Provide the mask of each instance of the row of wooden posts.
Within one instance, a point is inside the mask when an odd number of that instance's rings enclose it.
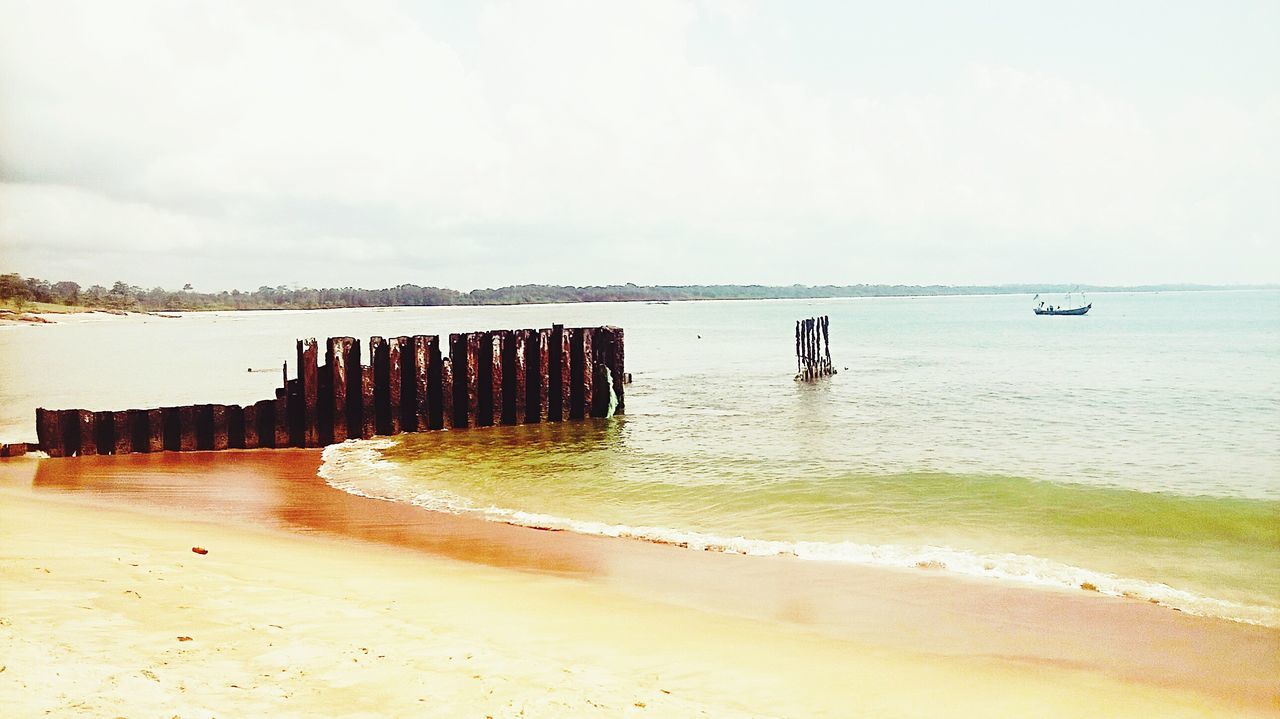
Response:
[[[318,344],[314,338],[297,341],[297,377],[289,380],[286,363],[285,378],[275,397],[247,405],[207,404],[117,411],[61,410],[36,409],[38,447],[53,456],[286,447],[318,447],[352,438],[416,431],[561,421],[623,413],[624,335],[620,327],[566,328],[559,324],[546,329],[526,329],[450,334],[448,346],[441,345],[439,336],[371,337],[364,355],[359,340],[347,336],[327,339],[324,365],[318,365]]]
[[[797,363],[797,380],[809,381],[836,374],[830,353],[829,338],[829,316],[821,316],[797,321],[795,335]]]

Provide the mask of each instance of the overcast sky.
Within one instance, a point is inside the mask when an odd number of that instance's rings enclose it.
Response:
[[[223,289],[285,284],[380,287],[406,282],[466,289],[524,283],[1132,283],[1280,282],[1280,2],[787,2],[634,0],[630,2],[239,2],[0,0],[0,269],[52,279]]]

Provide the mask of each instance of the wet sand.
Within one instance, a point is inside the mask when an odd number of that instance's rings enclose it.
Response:
[[[140,627],[189,606],[216,623],[233,674],[278,649],[256,646],[262,626],[244,626],[266,606],[332,604],[362,616],[352,627],[276,637],[281,646],[322,643],[305,652],[303,664],[331,679],[339,661],[354,664],[344,643],[375,635],[405,653],[438,634],[492,656],[480,676],[524,677],[494,694],[473,696],[446,671],[435,688],[463,706],[500,716],[517,705],[547,716],[592,715],[591,701],[613,707],[599,716],[658,711],[664,701],[671,716],[854,714],[857,706],[878,706],[873,715],[1001,715],[1122,716],[1156,709],[1161,716],[1280,712],[1280,631],[1187,615],[1141,602],[1074,592],[1031,590],[933,573],[699,552],[668,546],[515,527],[361,498],[330,488],[317,478],[318,450],[280,450],[0,461],[3,572],[0,609],[10,639],[33,653],[76,632],[88,610],[121,618],[118,595],[104,601],[101,586],[143,582],[146,563],[159,561],[171,580],[216,565],[219,572],[194,577],[163,607],[134,607]],[[309,683],[284,671],[279,680],[257,677],[255,705],[210,686],[201,690],[218,712],[293,707],[277,696]],[[138,640],[109,625],[74,640],[65,657],[96,666]],[[55,591],[96,597],[56,612],[54,605],[27,606],[48,582],[65,582]],[[34,687],[29,666],[0,673],[0,704],[24,681],[23,696]],[[681,705],[654,682],[678,674]],[[156,659],[169,661],[174,637],[155,637]],[[63,695],[115,696],[113,688],[62,690]],[[189,554],[193,536],[212,545],[208,558]],[[500,633],[515,616],[539,631]],[[596,671],[598,683],[564,679],[564,673]],[[103,675],[135,677],[142,669],[110,666]],[[558,697],[560,710],[530,702],[533,695]],[[390,683],[407,664],[368,679]],[[543,663],[563,669],[554,681],[540,674]],[[192,669],[207,661],[183,649]],[[56,563],[58,579],[36,569]],[[439,606],[406,608],[414,602],[439,602]],[[126,553],[145,562],[115,562]]]

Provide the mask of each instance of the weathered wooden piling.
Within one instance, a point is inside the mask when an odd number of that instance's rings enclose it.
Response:
[[[403,418],[403,408],[402,404],[404,372],[404,355],[408,337],[395,337],[387,340],[387,374],[386,378],[387,388],[387,407],[385,431],[379,431],[383,434],[394,435],[401,433]]]
[[[289,418],[289,407],[287,398],[279,397],[272,402],[273,410],[271,414],[272,422],[272,448],[282,448],[290,446],[291,432]]]
[[[36,415],[37,443],[51,457],[64,457],[66,453],[59,411],[42,408],[37,408]]]
[[[367,439],[374,436],[377,432],[377,395],[374,382],[375,376],[373,366],[361,366],[361,388],[360,395],[361,437]],[[374,347],[371,342],[370,349],[370,358],[373,362],[374,354]]]
[[[98,454],[107,455],[112,454],[114,446],[114,413],[109,411],[93,411],[95,431],[95,443]]]
[[[331,418],[329,434],[333,442],[342,442],[348,438],[348,391],[350,383],[348,375],[351,364],[351,356],[355,341],[352,337],[336,337],[327,339],[326,362],[330,375],[328,402],[330,408]]]
[[[318,383],[318,348],[315,338],[297,340],[298,382],[298,393],[301,403],[303,447],[320,447],[318,423],[319,417],[317,410],[319,392]]]
[[[229,431],[227,406],[219,404],[214,404],[210,406],[212,450],[223,450],[229,448]]]
[[[487,334],[484,342],[486,359],[489,363],[490,369],[489,385],[490,389],[490,402],[487,411],[488,424],[496,426],[504,423],[504,371],[503,362],[504,350],[503,343],[504,339],[501,332],[496,331]]]
[[[147,420],[147,411],[140,409],[130,409],[124,412],[126,419],[126,430],[130,436],[130,451],[136,453],[145,453],[150,451],[149,444],[149,428]]]
[[[369,346],[371,365],[373,372],[374,402],[374,435],[385,435],[390,433],[390,399],[389,395],[390,387],[389,377],[390,373],[390,353],[386,339],[379,336],[370,337]]]
[[[439,394],[440,414],[440,423],[438,428],[455,428],[455,386],[454,365],[447,348],[441,347],[439,368],[440,376]]]
[[[160,408],[144,409],[147,431],[147,452],[160,452],[165,450],[165,429],[163,412]],[[137,447],[135,444],[135,452]]]
[[[829,318],[826,316],[797,320],[795,337],[797,358],[797,380],[809,381],[836,374],[831,358],[829,344]]]
[[[214,422],[212,405],[204,404],[195,406],[195,450],[209,450],[213,449]]]
[[[414,335],[412,339],[412,362],[406,365],[410,370],[411,381],[404,384],[411,389],[407,394],[411,395],[410,409],[406,414],[406,418],[412,417],[412,427],[406,426],[410,431],[423,431],[431,428],[431,400],[430,396],[434,338],[424,335]]]
[[[610,372],[612,376],[613,388],[613,393],[616,401],[615,414],[624,414],[625,405],[624,398],[624,384],[629,381],[630,375],[625,372],[625,351],[624,332],[623,328],[611,326],[607,328],[611,337],[611,351]]]
[[[578,340],[581,346],[582,364],[580,383],[582,396],[580,413],[575,419],[589,417],[594,406],[595,376],[594,349],[595,328],[576,328],[575,333],[580,339]]]
[[[437,336],[421,335],[369,339],[368,364],[361,363],[361,342],[348,336],[327,339],[323,364],[319,364],[319,345],[312,337],[296,342],[296,377],[291,379],[285,362],[284,377],[273,398],[246,405],[203,404],[161,408],[106,411],[37,409],[36,416],[38,445],[52,456],[313,446],[379,434],[602,417],[609,414],[611,389],[620,410],[624,379],[622,333],[617,327],[569,328],[557,324],[551,328],[459,333],[450,335],[446,347]],[[807,348],[826,326],[810,323],[804,327]]]
[[[133,453],[133,432],[128,411],[111,412],[113,442],[112,453],[117,455]]]
[[[514,423],[521,424],[531,421],[528,414],[529,400],[529,385],[528,380],[529,358],[529,351],[532,338],[536,337],[533,330],[527,329],[520,329],[513,332],[513,344],[511,349],[513,374],[512,381],[512,391],[514,395]]]
[[[253,410],[257,447],[266,448],[271,448],[275,446],[275,428],[276,400],[271,399],[257,401],[253,406]],[[247,434],[246,440],[247,449],[250,441]],[[246,423],[248,420],[248,415],[246,415]]]
[[[226,439],[228,448],[237,449],[243,449],[245,440],[244,412],[241,405],[225,405],[226,427]]]
[[[480,426],[479,420],[480,414],[480,347],[481,333],[466,333],[465,338],[465,347],[464,362],[466,401],[466,422],[464,426],[473,427]]]
[[[259,402],[254,404],[243,406],[241,414],[242,418],[241,422],[242,430],[242,448],[247,449],[256,449],[261,446],[259,430],[258,409]]]
[[[76,410],[79,429],[79,447],[77,454],[82,456],[98,455],[97,444],[96,414],[87,410]]]
[[[552,377],[556,375],[558,366],[553,367],[551,349],[554,336],[554,329],[538,329],[538,365],[539,369],[537,414],[539,422],[547,422],[550,418],[550,407],[552,387],[557,385],[552,381]]]

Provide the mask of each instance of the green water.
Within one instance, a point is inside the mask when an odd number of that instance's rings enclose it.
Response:
[[[849,471],[828,474],[774,461],[723,458],[711,464],[630,449],[626,439],[645,419],[628,418],[571,427],[500,428],[492,431],[407,436],[379,452],[405,480],[392,495],[486,513],[505,522],[565,527],[593,533],[631,533],[651,539],[688,542],[690,533],[737,551],[766,553],[807,551],[807,556],[835,561],[866,561],[909,566],[919,562],[973,574],[1007,575],[1051,586],[1077,586],[1084,582],[1147,598],[1166,599],[1158,585],[1247,606],[1276,607],[1280,584],[1280,501],[1217,496],[1192,496],[1036,480],[1024,477],[930,472],[876,473]]]

